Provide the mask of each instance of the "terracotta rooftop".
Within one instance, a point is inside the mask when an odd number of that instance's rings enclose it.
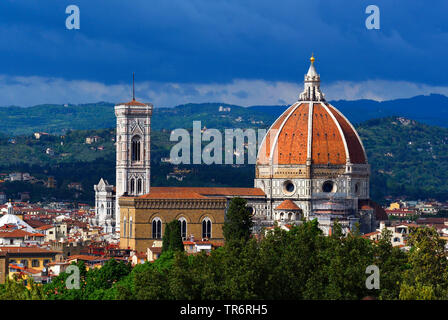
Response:
[[[271,162],[283,165],[305,164],[309,153],[313,164],[327,164],[344,165],[349,157],[351,163],[362,164],[367,162],[363,146],[355,130],[345,117],[333,106],[325,102],[316,103],[302,102],[296,102],[283,113],[273,124],[266,135],[261,145],[256,164],[265,165]]]
[[[139,102],[140,101],[133,100],[132,101],[124,103],[119,103],[118,105],[136,106],[146,106],[147,104]]]
[[[294,202],[288,199],[286,200],[284,200],[280,205],[275,208],[275,210],[295,210],[293,211],[301,210]]]
[[[38,230],[45,230],[50,229],[55,227],[52,225],[44,225],[36,228]]]
[[[72,255],[74,256],[69,256],[67,259],[67,261],[74,260],[76,259],[77,260],[91,261],[102,260],[106,260],[104,257],[100,256],[81,255]]]
[[[0,238],[23,238],[27,236],[31,237],[34,236],[40,237],[44,237],[45,236],[39,233],[31,233],[24,230],[15,229],[17,230],[0,232]]]
[[[0,247],[0,251],[11,253],[43,253],[52,254],[56,254],[59,253],[55,251],[51,251],[44,248],[38,247]]]
[[[144,199],[206,199],[212,197],[240,196],[265,196],[264,192],[258,188],[238,188],[216,187],[151,187],[150,192],[151,193],[138,197]]]
[[[375,231],[373,232],[372,232],[362,235],[363,238],[367,238],[374,235],[380,234],[380,233],[379,231]]]

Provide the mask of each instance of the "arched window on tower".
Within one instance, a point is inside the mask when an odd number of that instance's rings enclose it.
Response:
[[[161,218],[155,218],[152,222],[152,238],[155,239],[161,239],[162,237],[162,223],[160,219]]]
[[[132,238],[132,234],[133,222],[132,217],[130,217],[129,222],[129,238]]]
[[[211,221],[207,216],[202,222],[202,238],[205,238],[210,239],[211,237]]]
[[[141,194],[142,192],[142,180],[140,177],[137,181],[137,194]]]
[[[140,161],[141,159],[141,140],[139,136],[134,136],[132,139],[131,153],[131,157],[132,161]]]
[[[135,180],[133,177],[130,181],[130,193],[131,195],[135,193]]]
[[[187,223],[186,219],[182,217],[182,218],[179,219],[180,223],[181,232],[181,236],[183,240],[186,240],[187,236]]]
[[[123,220],[123,237],[126,237],[127,221],[125,217]]]

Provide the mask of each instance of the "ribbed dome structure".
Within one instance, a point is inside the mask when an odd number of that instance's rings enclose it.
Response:
[[[297,102],[288,108],[273,124],[263,140],[257,160],[257,164],[267,165],[272,164],[288,165],[299,164],[306,164],[308,159],[313,164],[334,164],[343,165],[347,163],[362,164],[367,163],[367,158],[361,141],[356,131],[348,120],[333,106],[325,102]]]
[[[333,165],[358,164],[367,164],[367,158],[361,141],[356,131],[350,122],[344,117],[342,113],[333,106],[325,101],[324,96],[320,89],[320,78],[314,67],[314,60],[312,60],[311,66],[305,78],[305,89],[300,95],[300,100],[292,105],[276,120],[267,133],[260,147],[257,161],[257,165],[296,165],[315,164],[322,165],[329,164]]]
[[[288,204],[296,206],[302,210],[300,216],[306,219],[319,219],[319,225],[326,234],[330,233],[335,215],[348,231],[358,221],[365,232],[374,229],[374,221],[371,215],[359,212],[358,201],[369,201],[369,182],[370,168],[363,145],[355,129],[343,114],[326,100],[320,86],[320,76],[316,71],[314,63],[315,59],[311,57],[311,64],[304,78],[304,88],[298,97],[298,101],[291,105],[271,126],[260,145],[257,159],[254,186],[263,190],[267,198],[267,204],[265,208],[272,220],[297,220],[299,216],[285,215],[286,210],[280,210]],[[328,203],[332,203],[331,208],[327,208]]]

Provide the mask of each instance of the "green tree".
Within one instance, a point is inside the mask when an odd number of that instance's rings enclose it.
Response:
[[[44,290],[49,299],[54,300],[99,300],[116,299],[118,295],[117,288],[115,288],[115,284],[130,274],[131,270],[130,264],[127,264],[122,261],[119,262],[114,259],[109,259],[100,269],[91,269],[87,271],[84,263],[80,260],[77,264],[73,264],[80,268],[80,289],[67,289],[66,282],[69,274],[63,272],[50,283],[44,286]]]
[[[165,232],[163,238],[162,248],[162,252],[165,252],[170,250],[173,251],[184,251],[184,248],[181,233],[181,225],[180,221],[176,220],[174,220],[166,224],[165,228]]]
[[[223,232],[225,240],[228,243],[235,241],[239,242],[240,240],[248,241],[251,235],[251,229],[253,225],[252,218],[251,209],[247,207],[247,201],[241,198],[235,198],[230,201],[229,209],[228,207],[225,221],[223,227]]]
[[[7,279],[4,285],[0,285],[0,300],[45,300],[46,298],[41,285],[37,284],[31,279],[26,280],[15,277],[14,279]],[[28,283],[29,288],[26,287]]]
[[[397,247],[393,247],[391,241],[392,235],[392,231],[386,228],[383,228],[380,239],[374,244],[375,260],[374,264],[378,266],[380,271],[380,291],[378,295],[379,299],[385,300],[398,299],[403,278],[403,273],[406,269],[407,259],[406,253],[401,250]]]
[[[324,237],[318,226],[317,220],[313,220],[294,227],[287,231],[281,229],[277,227],[267,233],[266,237],[260,242],[260,251],[258,260],[258,269],[262,276],[258,283],[258,296],[263,299],[304,299],[308,281],[313,278],[313,274],[321,267],[319,259]],[[309,296],[318,296],[320,295],[308,293]]]
[[[409,254],[408,261],[410,268],[405,271],[403,278],[403,284],[401,288],[399,298],[402,299],[436,299],[446,298],[448,285],[447,276],[447,269],[448,265],[447,258],[444,248],[446,242],[440,238],[436,230],[432,228],[425,227],[421,228],[413,229],[409,236],[408,243],[411,248]]]

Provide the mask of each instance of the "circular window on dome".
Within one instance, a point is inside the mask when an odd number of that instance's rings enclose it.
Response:
[[[329,193],[333,191],[334,187],[334,182],[332,181],[325,181],[322,186],[322,191],[326,193]]]
[[[285,181],[283,185],[284,189],[284,193],[289,194],[293,193],[295,189],[295,186],[292,181]]]

